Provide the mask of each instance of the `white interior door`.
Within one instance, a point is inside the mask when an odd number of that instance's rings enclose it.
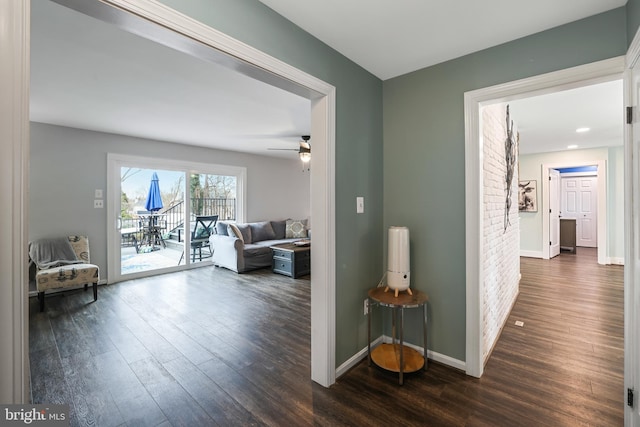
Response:
[[[560,254],[560,175],[559,171],[551,169],[553,170],[549,170],[549,196],[550,200],[549,217],[549,222],[550,226],[549,231],[550,259]]]
[[[597,247],[597,177],[590,176],[588,177],[562,177],[562,216],[565,218],[572,218],[576,219],[576,245],[582,247]]]

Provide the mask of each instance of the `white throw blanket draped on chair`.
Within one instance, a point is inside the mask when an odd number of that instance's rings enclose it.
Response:
[[[29,248],[29,254],[31,259],[39,269],[47,269],[62,265],[75,264],[83,263],[83,260],[78,259],[68,239],[67,237],[61,238],[40,239],[30,243]]]

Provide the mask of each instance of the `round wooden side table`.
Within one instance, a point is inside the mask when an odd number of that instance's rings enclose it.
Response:
[[[428,295],[420,291],[412,290],[413,295],[403,292],[396,297],[393,291],[385,292],[385,287],[376,287],[368,291],[369,304],[368,317],[368,349],[369,365],[373,363],[382,368],[399,374],[399,384],[403,386],[404,374],[427,369],[427,309]],[[371,324],[374,306],[392,308],[392,343],[379,345],[375,349],[371,350]],[[423,320],[423,354],[405,345],[403,341],[404,330],[404,309],[422,308]],[[395,336],[397,328],[398,337]]]

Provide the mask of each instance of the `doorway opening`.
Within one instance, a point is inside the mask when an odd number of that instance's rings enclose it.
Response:
[[[330,236],[335,236],[335,112],[336,96],[334,87],[310,75],[169,8],[152,3],[133,3],[123,0],[109,0],[85,2],[80,3],[66,0],[57,0],[61,4],[101,20],[115,24],[128,31],[143,35],[181,51],[219,63],[240,73],[306,98],[311,102],[311,132],[314,142],[314,154],[311,160],[311,215],[314,225],[314,250],[311,255],[311,262],[314,273],[311,280],[311,378],[323,386],[328,386],[335,382],[335,242]]]
[[[596,223],[597,221],[597,213],[596,206],[598,198],[597,187],[597,166],[589,166],[582,172],[567,172],[567,170],[582,169],[576,168],[560,169],[561,192],[560,201],[560,217],[564,219],[572,219],[576,221],[576,246],[596,248],[598,245],[598,239]]]
[[[469,376],[482,377],[484,366],[483,350],[484,316],[485,309],[483,300],[484,288],[484,266],[482,254],[483,242],[483,180],[483,158],[482,154],[480,108],[484,106],[513,100],[535,95],[546,94],[561,90],[621,79],[624,69],[624,57],[619,57],[569,69],[465,93],[465,169],[467,173],[465,178],[466,242],[466,289],[467,305],[466,328],[466,371]],[[548,180],[548,168],[545,177],[543,169],[543,186]]]
[[[607,177],[607,164],[605,159],[595,161],[586,161],[582,162],[568,161],[566,163],[546,164],[542,165],[543,196],[541,206],[544,213],[548,212],[551,206],[550,193],[550,171],[564,168],[594,166],[596,167],[596,189],[597,199],[595,204],[596,216],[595,233],[601,241],[597,246],[597,256],[599,264],[610,264],[611,262],[607,254],[607,247],[604,243],[610,233],[607,220],[607,201],[609,196],[608,191],[609,187]],[[542,259],[548,259],[552,258],[551,245],[546,243],[550,241],[547,236],[551,237],[552,222],[549,215],[543,215],[542,228]],[[560,212],[561,216],[565,214]]]

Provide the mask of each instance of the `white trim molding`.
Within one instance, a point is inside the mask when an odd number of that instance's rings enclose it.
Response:
[[[466,366],[465,362],[427,349],[427,358],[447,366],[464,371],[466,370]],[[364,359],[368,357],[368,348],[365,347],[338,367],[336,373],[338,378],[343,375],[356,366]],[[392,337],[386,335],[382,335],[371,342],[371,350],[383,343],[392,343]],[[423,347],[405,342],[404,345],[415,350],[423,356],[424,352]]]
[[[2,0],[0,4],[0,94],[0,157],[0,205],[3,212],[0,216],[0,232],[3,237],[0,241],[0,269],[2,276],[0,283],[0,343],[0,403],[24,404],[29,402],[28,297],[27,247],[28,243],[28,178],[29,138],[30,16],[30,2],[21,0]]]
[[[543,258],[542,253],[541,251],[537,251],[522,250],[520,251],[520,255],[521,257],[538,258]]]
[[[640,404],[637,396],[640,385],[640,370],[638,363],[640,356],[640,256],[640,237],[639,233],[640,217],[640,202],[639,191],[640,167],[637,160],[640,150],[638,130],[640,126],[638,109],[640,105],[637,86],[640,70],[637,64],[640,59],[640,31],[638,29],[626,54],[626,68],[624,83],[624,92],[625,106],[633,107],[632,124],[625,125],[624,140],[624,180],[625,184],[624,211],[624,234],[625,238],[624,267],[624,392],[628,389],[636,390],[633,406],[624,405],[624,427],[640,426]]]
[[[440,353],[429,350],[427,350],[427,358],[434,361],[453,368],[464,371],[466,370],[466,366],[465,362]],[[423,347],[415,344],[404,342],[403,345],[413,349],[423,356],[424,353]],[[381,338],[383,343],[392,343],[392,337],[385,335]]]
[[[337,378],[338,378],[347,373],[351,369],[358,365],[363,359],[368,357],[368,347],[365,347],[358,352],[339,366],[336,371]],[[373,349],[380,345],[385,337],[381,336],[371,342],[371,349]]]
[[[483,300],[479,297],[483,294],[482,271],[482,202],[483,198],[482,177],[483,164],[480,110],[482,106],[500,102],[507,102],[516,99],[584,86],[590,84],[620,79],[624,70],[624,57],[617,57],[593,63],[467,92],[464,95],[465,131],[465,200],[466,282],[466,373],[471,376],[480,377],[484,370],[482,356]]]

